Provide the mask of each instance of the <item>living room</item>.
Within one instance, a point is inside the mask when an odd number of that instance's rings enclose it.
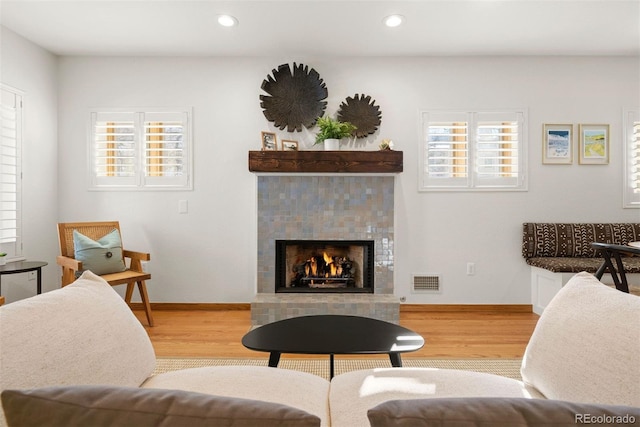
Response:
[[[109,16],[109,2],[73,3],[5,1],[2,5],[2,83],[24,92],[24,140],[22,150],[22,257],[48,262],[43,272],[43,291],[57,289],[60,284],[56,223],[67,221],[119,220],[126,248],[151,252],[149,291],[151,303],[249,304],[256,295],[258,252],[256,217],[256,175],[247,170],[247,152],[261,149],[260,132],[275,132],[279,140],[299,140],[300,150],[314,150],[315,127],[294,133],[279,129],[266,119],[260,106],[261,82],[281,64],[302,63],[317,71],[328,87],[326,115],[334,115],[345,98],[359,92],[372,96],[383,115],[378,131],[341,149],[345,150],[377,150],[382,139],[391,139],[404,156],[404,172],[395,175],[393,295],[408,304],[531,305],[530,268],[522,259],[521,240],[523,222],[638,222],[638,209],[623,207],[625,146],[623,112],[638,108],[639,80],[637,2],[514,2],[456,2],[445,7],[444,2],[371,3],[374,12],[405,11],[407,28],[396,34],[376,19],[382,37],[392,39],[376,50],[353,34],[351,43],[332,35],[330,44],[310,46],[292,36],[288,43],[246,50],[230,50],[236,40],[245,49],[251,19],[250,2],[188,2],[209,12],[217,50],[204,54],[188,43],[154,51],[147,37],[126,21],[131,34],[119,35],[120,51],[108,43],[89,46],[68,28],[89,29],[67,19],[91,16],[92,6]],[[186,107],[192,110],[193,188],[185,191],[96,191],[90,188],[87,143],[91,108]],[[419,191],[422,112],[433,110],[493,110],[506,108],[526,111],[526,186],[519,191]],[[553,123],[571,124],[577,137],[580,124],[609,124],[611,142],[608,163],[595,165],[579,163],[576,151],[570,164],[543,164],[543,125]],[[514,31],[518,38],[478,33],[444,52],[432,33],[416,34],[415,21],[426,12],[447,12],[447,7],[464,23],[475,22],[473,15],[494,23],[501,12],[514,20],[504,31]],[[3,277],[3,293],[8,303],[33,295],[33,283],[18,276]],[[538,7],[561,18],[576,31],[580,21],[594,19],[593,36],[584,41],[532,10]],[[413,291],[413,275],[437,275],[440,279],[439,293]],[[238,7],[239,27],[216,29],[215,14]],[[49,19],[52,37],[34,43],[36,16]],[[398,41],[407,36],[423,38],[421,54],[403,51]],[[290,2],[268,2],[273,9],[273,25],[283,31],[280,20]],[[134,18],[141,8],[153,8],[153,2],[141,2],[129,10]],[[315,2],[305,2],[310,18],[322,8]],[[179,23],[177,3],[163,2]],[[350,12],[359,10],[361,1],[343,5]],[[184,19],[194,16],[192,8],[184,6]],[[426,24],[450,18],[431,16]],[[259,32],[272,28],[269,20]]]
[[[9,263],[18,259],[43,261],[42,294],[37,297],[33,274],[2,275],[1,382],[6,420],[34,417],[33,425],[73,425],[65,399],[88,405],[116,404],[110,425],[142,425],[137,404],[159,402],[160,412],[172,407],[204,410],[202,426],[213,417],[255,417],[243,425],[268,425],[274,414],[305,417],[306,422],[285,425],[391,426],[388,417],[422,418],[430,400],[450,406],[450,420],[478,409],[489,425],[513,425],[513,408],[544,425],[563,416],[563,426],[580,422],[586,413],[634,422],[640,418],[638,360],[638,336],[627,332],[640,316],[638,298],[603,286],[591,275],[578,273],[540,317],[533,312],[531,267],[523,257],[523,223],[640,223],[638,179],[626,161],[638,155],[631,131],[640,118],[640,4],[636,1],[497,0],[351,1],[57,1],[4,0],[0,5],[0,83],[22,106],[18,237],[1,243]],[[260,354],[244,344],[244,337],[266,328],[251,328],[248,308],[259,295],[272,292],[273,230],[284,230],[276,239],[298,239],[298,228],[305,239],[324,229],[329,240],[376,240],[375,296],[391,297],[399,306],[404,330],[376,356],[339,355],[337,377],[326,376],[327,349],[322,354],[285,356],[276,370],[266,367],[283,349]],[[403,156],[402,170],[392,173],[254,173],[247,167],[249,152],[260,153],[274,134],[278,143],[296,141],[299,152],[325,155],[315,143],[317,126],[289,132],[268,118],[261,103],[263,84],[283,65],[302,64],[317,73],[328,90],[323,114],[335,117],[345,100],[357,94],[369,95],[381,112],[381,123],[367,136],[342,141],[340,156],[366,151],[377,154],[385,139]],[[98,184],[95,163],[95,118],[133,112],[186,113],[188,158],[185,180],[176,188],[151,188],[145,176],[124,188]],[[517,117],[518,156],[501,162],[503,168],[517,163],[515,185],[483,186],[471,177],[464,188],[429,186],[426,159],[429,118],[452,114],[473,118],[507,112]],[[57,223],[119,220],[125,249],[149,252],[147,288],[156,323],[151,327],[134,292],[135,316],[110,286],[88,271],[75,285],[61,288]],[[290,181],[307,180],[326,184],[316,192],[324,196],[294,213],[310,222],[290,223],[279,210],[302,201],[306,182],[294,189]],[[603,152],[587,151],[589,128],[605,131]],[[565,152],[551,150],[550,129],[564,132]],[[437,278],[437,290],[416,288],[416,278]],[[400,13],[402,26],[385,28],[382,18]],[[229,13],[237,26],[221,28],[215,19]],[[411,350],[402,368],[387,366],[400,360],[396,350]],[[379,190],[359,180],[383,181]],[[276,190],[267,198],[261,190],[269,184]],[[87,425],[87,412],[81,409],[79,425]],[[359,202],[376,199],[373,209]]]

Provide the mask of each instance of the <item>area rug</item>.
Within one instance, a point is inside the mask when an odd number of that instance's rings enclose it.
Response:
[[[455,369],[482,372],[499,375],[514,379],[521,380],[520,371],[521,359],[487,359],[483,358],[467,359],[455,359],[403,358],[403,367],[412,367],[442,369]],[[267,366],[267,358],[158,358],[154,374],[157,374],[180,369],[213,366],[243,365],[258,366]],[[278,366],[280,368],[302,371],[320,376],[329,379],[329,356],[325,358],[282,358]],[[391,364],[388,359],[373,358],[365,359],[342,358],[335,356],[335,375],[355,370],[378,368],[390,368]]]

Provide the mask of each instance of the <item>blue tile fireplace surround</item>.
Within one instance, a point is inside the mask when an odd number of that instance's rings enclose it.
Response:
[[[399,319],[399,300],[393,295],[394,235],[394,186],[395,176],[391,174],[331,174],[311,175],[305,174],[257,174],[257,228],[258,242],[257,265],[257,294],[251,308],[253,325],[260,325],[295,316],[315,314],[350,314],[370,317],[397,323]],[[374,244],[374,293],[275,293],[276,263],[276,240],[372,240]]]

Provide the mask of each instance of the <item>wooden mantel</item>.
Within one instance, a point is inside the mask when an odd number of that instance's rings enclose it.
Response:
[[[249,171],[257,173],[399,173],[403,171],[403,151],[249,151]]]

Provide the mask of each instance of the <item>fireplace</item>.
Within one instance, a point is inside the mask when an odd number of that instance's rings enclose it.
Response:
[[[314,292],[329,293],[374,293],[374,240],[276,240],[275,245],[276,250],[275,289],[276,293],[310,293]]]
[[[394,208],[395,176],[388,174],[290,174],[268,173],[256,175],[257,197],[257,237],[256,296],[251,305],[251,324],[257,326],[292,317],[319,314],[351,315],[374,318],[395,323],[399,322],[399,300],[394,294]],[[347,241],[370,240],[369,266],[363,275],[373,278],[362,288],[351,288],[332,290],[319,290],[323,288],[303,288],[306,292],[290,287],[286,290],[288,271],[283,254],[276,263],[276,242],[280,239],[312,240],[317,239]],[[281,282],[285,292],[275,291]]]

